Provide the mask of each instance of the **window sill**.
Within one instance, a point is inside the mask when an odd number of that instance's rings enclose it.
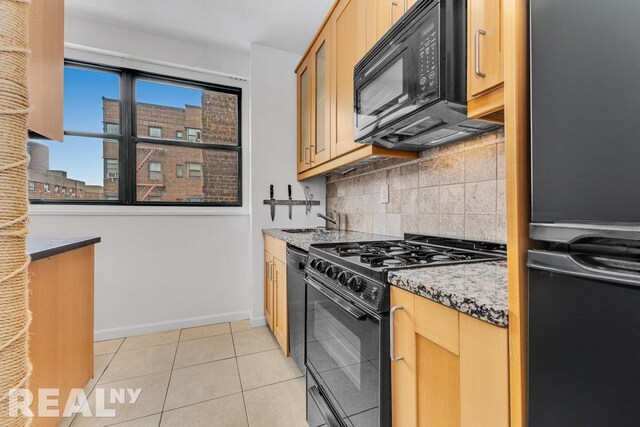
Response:
[[[93,205],[89,206],[75,205],[68,206],[56,205],[30,205],[30,215],[35,216],[249,216],[250,212],[242,207],[206,207],[196,206],[192,207],[188,206],[99,206]]]

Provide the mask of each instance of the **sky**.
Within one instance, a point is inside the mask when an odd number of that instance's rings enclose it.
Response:
[[[120,99],[119,74],[69,67],[65,67],[64,78],[64,130],[103,133],[102,98]],[[90,185],[103,185],[102,139],[70,136],[65,136],[64,142],[39,140],[49,147],[50,169],[67,171],[69,178],[83,181]],[[136,83],[137,102],[152,103],[160,105],[184,108],[185,104],[201,106],[201,90],[141,80]]]

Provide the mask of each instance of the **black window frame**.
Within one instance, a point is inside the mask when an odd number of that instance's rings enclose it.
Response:
[[[110,139],[118,141],[118,159],[119,163],[118,200],[46,199],[30,199],[30,204],[93,205],[151,206],[243,207],[243,180],[242,171],[243,167],[242,144],[242,88],[203,82],[154,73],[150,73],[128,68],[123,68],[72,60],[65,60],[64,66],[97,71],[111,72],[120,75],[120,134],[101,133],[64,129],[64,135],[100,139]],[[187,202],[183,201],[149,202],[137,201],[136,176],[136,145],[142,143],[190,148],[232,151],[237,153],[237,171],[238,187],[237,202]],[[213,91],[237,96],[237,145],[190,142],[186,139],[162,139],[137,135],[135,88],[138,80],[154,81],[160,83],[179,85],[202,90]]]

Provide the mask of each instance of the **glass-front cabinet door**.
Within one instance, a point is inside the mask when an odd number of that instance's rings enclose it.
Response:
[[[300,65],[297,71],[297,91],[298,95],[297,102],[298,125],[297,136],[298,141],[297,146],[297,170],[299,173],[311,168],[311,159],[312,113],[312,93],[311,89],[312,79],[312,56],[307,56]]]
[[[312,50],[314,73],[315,79],[313,83],[314,89],[313,93],[314,97],[313,101],[314,107],[314,137],[311,144],[312,159],[311,160],[313,167],[330,159],[331,135],[331,106],[330,102],[331,92],[329,43],[330,25],[327,25],[317,39]]]

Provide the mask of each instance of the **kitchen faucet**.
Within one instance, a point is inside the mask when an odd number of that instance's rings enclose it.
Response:
[[[338,231],[340,231],[340,214],[334,209],[333,211],[335,218],[332,218],[322,214],[323,213],[317,213],[317,216],[321,218],[325,219],[325,221],[330,222],[337,226]]]

